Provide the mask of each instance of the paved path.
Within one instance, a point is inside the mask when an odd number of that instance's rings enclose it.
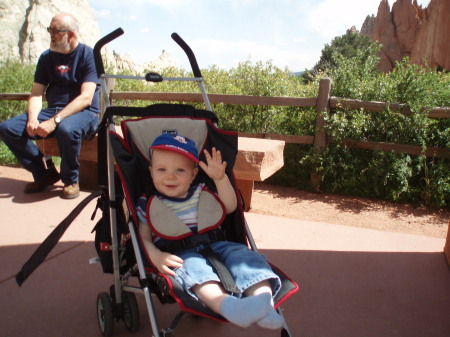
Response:
[[[444,239],[385,232],[337,225],[271,217],[254,214],[245,214],[261,252],[300,284],[301,291],[288,300],[283,307],[287,322],[294,336],[311,337],[378,337],[393,336],[416,337],[450,337],[450,273],[442,252]],[[95,222],[89,220],[96,203],[91,203],[70,227],[50,256],[20,288],[15,282],[14,276],[37,247],[60,221],[89,193],[84,190],[76,201],[59,199],[60,186],[39,195],[23,195],[24,183],[32,178],[21,169],[0,166],[0,263],[0,337],[57,336],[100,336],[96,318],[96,297],[99,292],[107,291],[112,282],[111,276],[102,273],[98,265],[89,265],[88,260],[96,255],[91,230]],[[177,337],[206,336],[227,337],[235,335],[254,337],[279,336],[278,332],[265,331],[255,326],[245,330],[230,325],[185,317],[176,333]],[[159,325],[165,328],[177,310],[176,305],[157,305]],[[144,299],[138,296],[141,315],[141,328],[134,336],[151,336]],[[116,325],[114,336],[130,336],[121,322]]]

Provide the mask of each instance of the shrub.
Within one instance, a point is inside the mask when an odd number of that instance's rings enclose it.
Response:
[[[267,96],[316,97],[320,78],[332,77],[332,96],[356,99],[406,104],[411,113],[406,115],[387,109],[381,112],[337,108],[324,115],[326,123],[325,129],[331,140],[325,151],[318,153],[309,145],[289,144],[285,146],[285,166],[268,181],[304,189],[310,189],[310,175],[312,171],[322,176],[322,191],[374,197],[400,202],[408,201],[431,208],[441,208],[450,206],[449,160],[393,153],[346,148],[341,145],[344,139],[417,145],[423,148],[432,147],[450,148],[450,119],[428,119],[427,112],[432,107],[450,107],[450,74],[410,64],[408,58],[398,62],[391,73],[385,74],[377,70],[379,46],[370,43],[366,48],[360,48],[351,53],[351,57],[347,57],[338,52],[330,53],[332,67],[325,68],[305,84],[288,70],[278,68],[270,62],[242,62],[235,68],[226,71],[215,66],[202,70],[208,93]],[[221,121],[220,128],[255,133],[263,132],[292,135],[315,135],[315,108],[299,107],[258,106],[214,104],[213,109]],[[23,66],[17,61],[5,61],[0,63],[0,92],[29,92],[35,67]],[[156,84],[123,79],[116,80],[115,91],[179,92],[200,92],[194,82],[164,82]],[[1,101],[0,121],[22,112],[25,108],[25,102]],[[17,163],[4,144],[0,144],[0,163]],[[171,67],[163,72],[164,77],[191,77],[191,73]],[[124,100],[113,103],[119,105],[145,106],[157,102]],[[197,108],[204,108],[203,103],[194,103]]]
[[[9,59],[4,61],[0,61],[0,92],[5,93],[13,93],[30,92],[33,81],[35,66],[28,65],[24,65],[18,60],[13,60]],[[26,101],[0,101],[0,121],[8,119],[25,111],[26,107]]]
[[[323,182],[322,188],[326,191],[354,194],[382,198],[394,201],[409,201],[432,208],[446,207],[450,205],[449,170],[449,160],[428,158],[424,156],[413,157],[403,154],[361,150],[344,148],[340,145],[344,139],[416,145],[424,149],[428,147],[449,147],[450,123],[449,119],[436,119],[428,118],[427,113],[431,107],[442,106],[450,106],[450,78],[448,74],[411,64],[407,58],[397,63],[391,74],[380,73],[376,68],[377,60],[375,47],[372,51],[358,51],[357,56],[353,58],[345,58],[340,55],[334,55],[337,66],[322,76],[331,76],[333,81],[333,95],[354,99],[402,103],[408,107],[411,113],[406,115],[387,109],[381,112],[369,112],[362,109],[358,110],[334,109],[324,116],[326,121],[325,128],[332,142],[322,154],[315,154],[311,152],[300,160],[304,163],[308,163],[322,174]]]

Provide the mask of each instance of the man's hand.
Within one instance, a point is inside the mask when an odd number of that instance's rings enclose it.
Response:
[[[47,137],[50,134],[56,129],[56,124],[54,120],[54,118],[50,118],[50,119],[39,124],[36,130],[35,129],[35,134],[43,138]]]
[[[35,137],[37,134],[37,130],[39,126],[39,121],[36,119],[30,119],[27,121],[26,130],[27,132],[30,137]]]

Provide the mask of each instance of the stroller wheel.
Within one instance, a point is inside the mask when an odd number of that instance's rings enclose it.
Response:
[[[139,329],[140,323],[139,309],[138,306],[135,294],[130,292],[123,291],[122,295],[123,317],[127,330],[131,332],[135,332]]]
[[[103,292],[98,295],[97,300],[97,316],[99,325],[101,332],[104,337],[108,337],[112,336],[114,328],[114,321],[113,306],[112,301],[110,296],[107,292]]]

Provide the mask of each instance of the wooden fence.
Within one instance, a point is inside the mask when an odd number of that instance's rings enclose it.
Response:
[[[324,123],[322,112],[328,112],[331,108],[362,109],[372,112],[380,112],[388,109],[407,115],[411,114],[408,107],[402,104],[353,100],[331,96],[331,79],[321,79],[319,87],[318,96],[313,98],[276,97],[212,94],[208,95],[211,104],[253,105],[278,106],[316,107],[316,135],[285,135],[266,133],[239,133],[240,136],[282,140],[289,144],[309,144],[314,146],[317,151],[324,149],[330,141],[323,129]],[[450,150],[446,148],[429,147],[425,148],[419,146],[381,142],[359,141],[348,139],[343,141],[343,145],[348,147],[369,150],[393,151],[413,155],[424,155],[428,157],[450,158]],[[198,93],[167,93],[133,92],[119,92],[111,89],[109,95],[111,103],[116,100],[138,100],[193,103],[191,102],[203,102],[202,94]],[[427,113],[429,118],[450,118],[450,107],[434,108]],[[0,100],[27,100],[29,93],[0,93]]]

